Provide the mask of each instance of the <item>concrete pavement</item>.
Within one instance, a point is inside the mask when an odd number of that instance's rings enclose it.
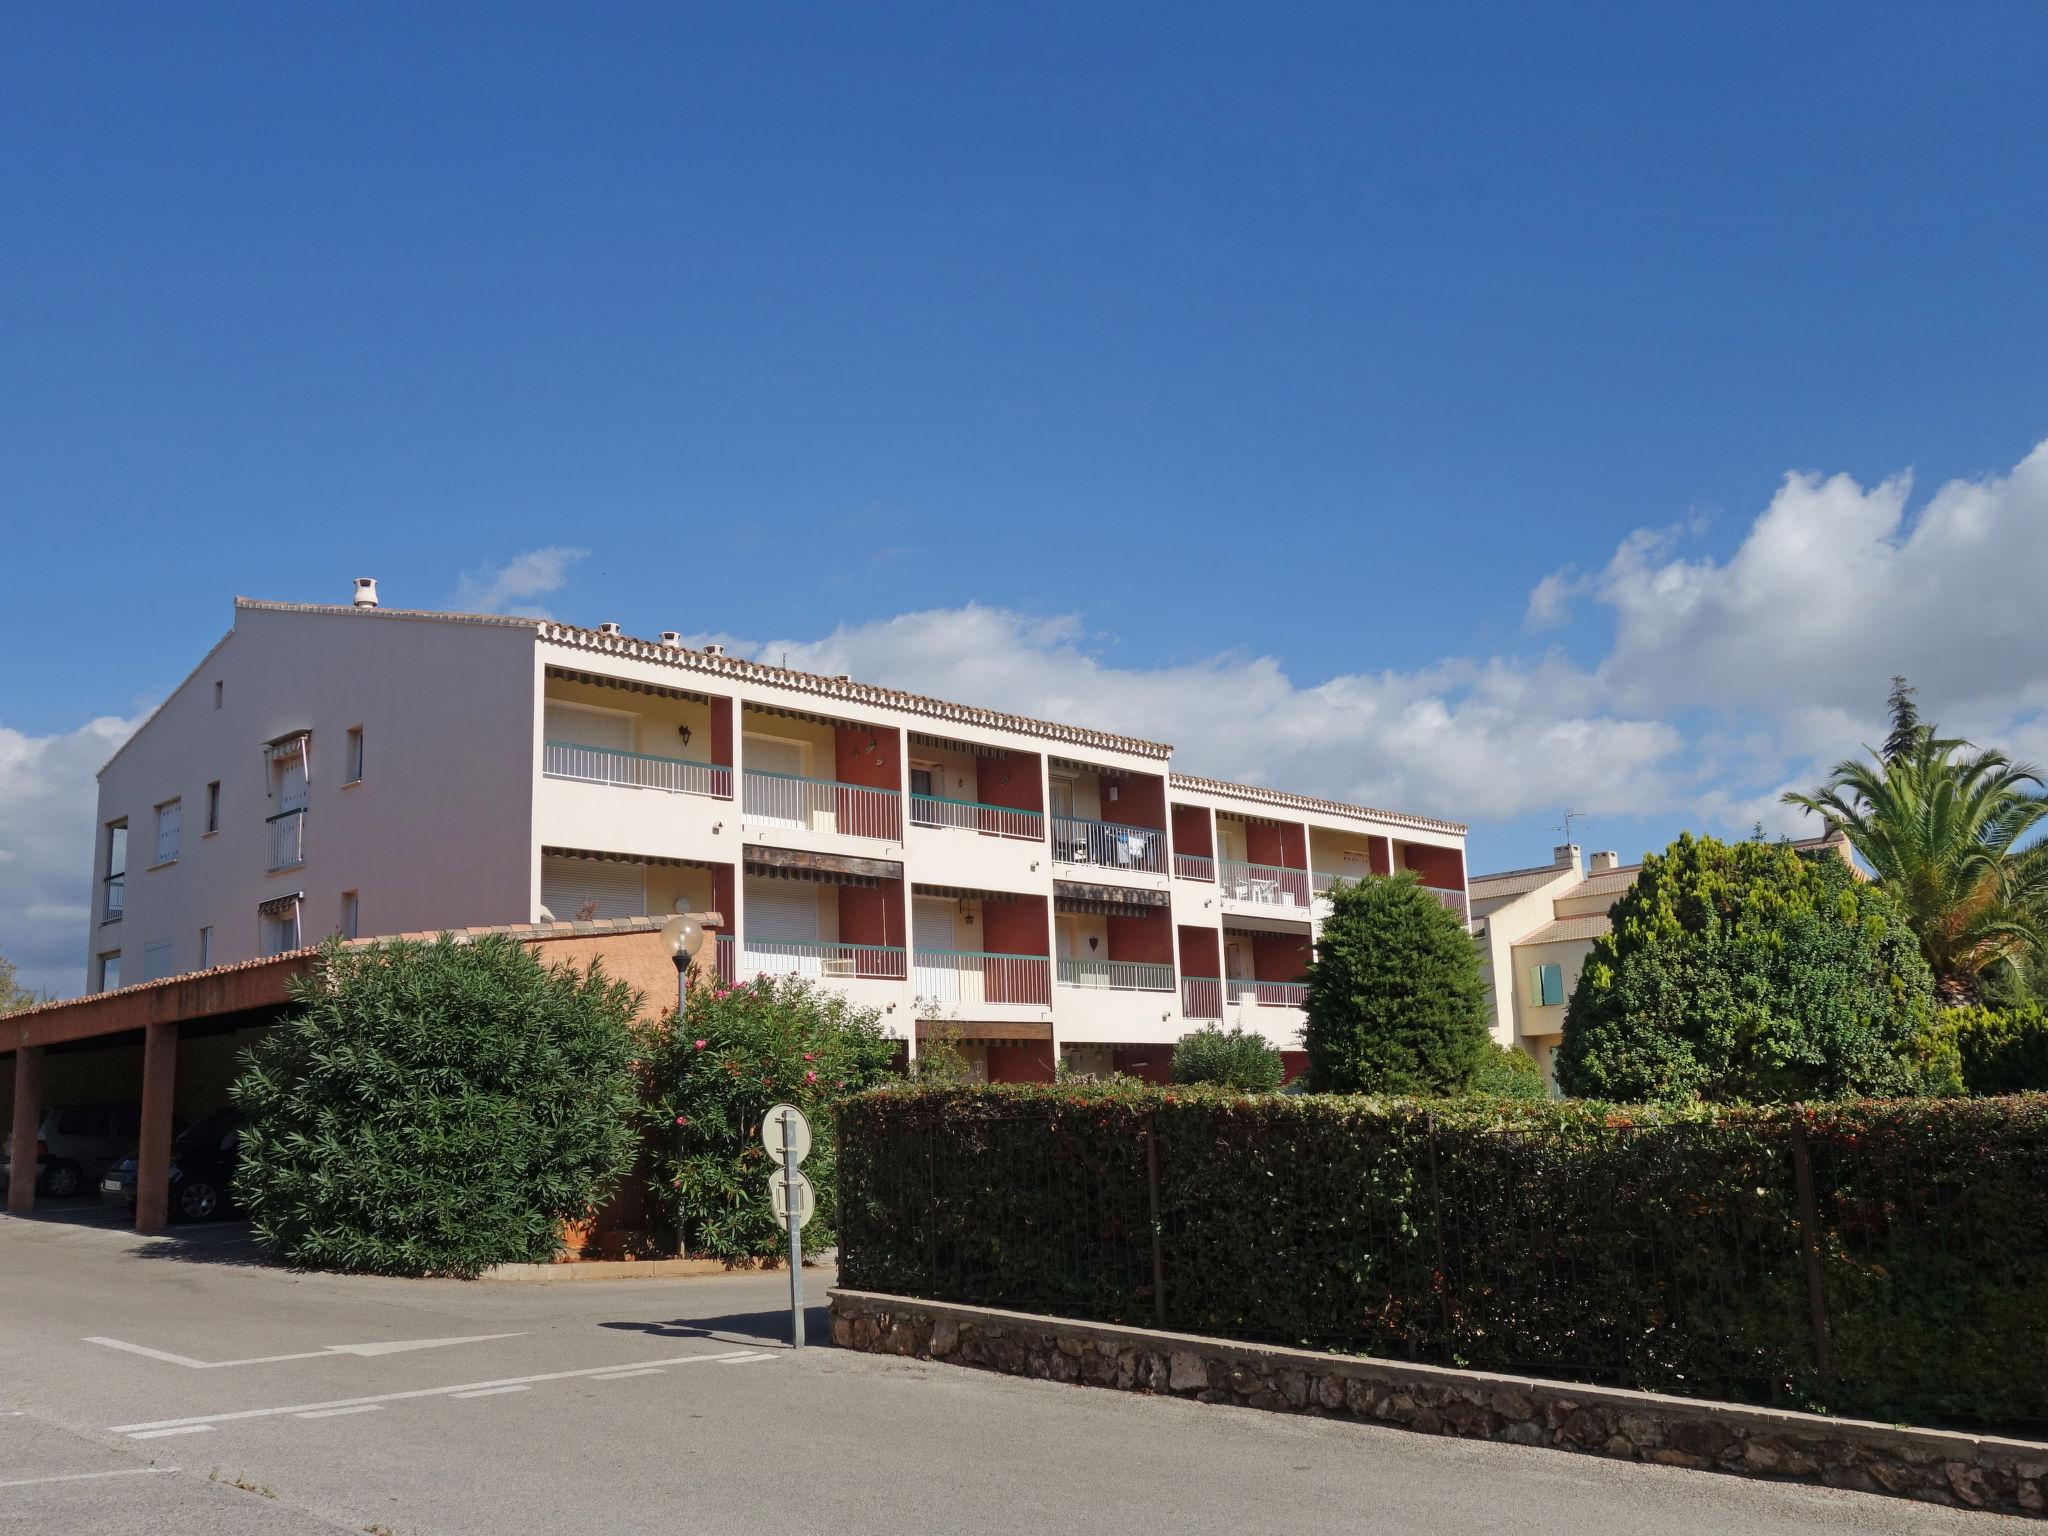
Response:
[[[1889,1500],[1012,1379],[950,1367],[783,1345],[785,1279],[778,1275],[541,1287],[295,1275],[261,1265],[233,1227],[140,1238],[87,1217],[0,1222],[0,1532],[456,1533],[765,1530],[907,1533],[1360,1530],[1391,1533],[1650,1532],[1975,1532],[1996,1520]],[[810,1315],[812,1340],[828,1338],[821,1304]],[[828,1274],[810,1273],[809,1299],[821,1303]]]

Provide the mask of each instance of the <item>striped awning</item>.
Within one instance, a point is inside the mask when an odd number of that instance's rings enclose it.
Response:
[[[686,867],[710,870],[715,867],[713,861],[699,859],[574,848],[544,845],[541,851],[544,856],[633,864],[657,867]]]
[[[1023,893],[995,891],[980,889],[918,883],[913,885],[913,896],[1005,903],[1028,899]]]
[[[551,679],[708,705],[711,697],[701,692],[632,679],[601,675],[549,664],[545,670],[546,676]]]
[[[1007,760],[1016,755],[1006,748],[984,744],[966,742],[915,731],[908,734],[912,746],[941,751],[950,751],[989,759]]]
[[[266,760],[272,762],[282,762],[305,756],[308,752],[310,732],[302,730],[277,739],[265,745],[264,752]]]
[[[304,899],[303,890],[266,900],[258,904],[259,915],[264,918],[280,918],[290,916]]]

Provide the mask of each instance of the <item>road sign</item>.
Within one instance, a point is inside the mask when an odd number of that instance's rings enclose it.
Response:
[[[795,1175],[795,1191],[797,1203],[797,1224],[799,1228],[807,1225],[815,1214],[816,1204],[815,1190],[806,1176],[799,1172]],[[769,1188],[774,1214],[779,1221],[787,1221],[790,1214],[789,1180],[785,1173],[779,1171],[770,1175]]]
[[[785,1152],[784,1116],[793,1118],[794,1140],[794,1161],[800,1166],[812,1148],[811,1130],[806,1119],[797,1107],[784,1103],[773,1106],[764,1117],[761,1129],[761,1141],[771,1160],[779,1167],[783,1165]]]

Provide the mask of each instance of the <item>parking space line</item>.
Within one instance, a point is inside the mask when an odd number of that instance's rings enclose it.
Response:
[[[1,1489],[133,1475],[145,1475],[177,1472],[179,1468],[149,1466],[8,1480],[0,1482]]]
[[[719,1363],[731,1365],[752,1363],[779,1358],[781,1357],[771,1351],[751,1354],[745,1354],[728,1357]]]
[[[648,1367],[638,1369],[606,1372],[593,1377],[594,1380],[611,1381],[663,1374],[662,1368]]]
[[[212,1431],[212,1424],[196,1423],[177,1425],[158,1429],[127,1432],[129,1438],[140,1440]]]
[[[466,1400],[504,1394],[525,1392],[531,1390],[526,1384],[491,1387],[476,1390],[451,1393],[451,1397],[457,1400]]]
[[[382,1404],[359,1404],[357,1405],[301,1412],[294,1416],[304,1419],[319,1419],[381,1411]]]
[[[452,1395],[493,1387],[582,1378],[631,1369],[713,1363],[753,1354],[749,1351],[728,1351],[710,1354],[696,1354],[605,1365],[571,1370],[313,1402],[185,1417],[115,1426],[109,1431],[135,1438],[162,1430],[207,1427],[227,1422],[301,1414],[309,1411]]]

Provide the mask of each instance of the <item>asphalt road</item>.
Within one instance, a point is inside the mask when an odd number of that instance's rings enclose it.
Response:
[[[142,1240],[84,1212],[0,1223],[0,1533],[392,1533],[800,1531],[805,1533],[1250,1532],[1665,1533],[1985,1532],[1998,1520],[1895,1501],[1007,1378],[957,1368],[784,1345],[786,1281],[781,1275],[524,1286],[296,1275],[261,1265],[234,1227]],[[811,1313],[811,1338],[828,1338],[822,1305]],[[821,1302],[828,1274],[810,1273],[811,1295]]]

